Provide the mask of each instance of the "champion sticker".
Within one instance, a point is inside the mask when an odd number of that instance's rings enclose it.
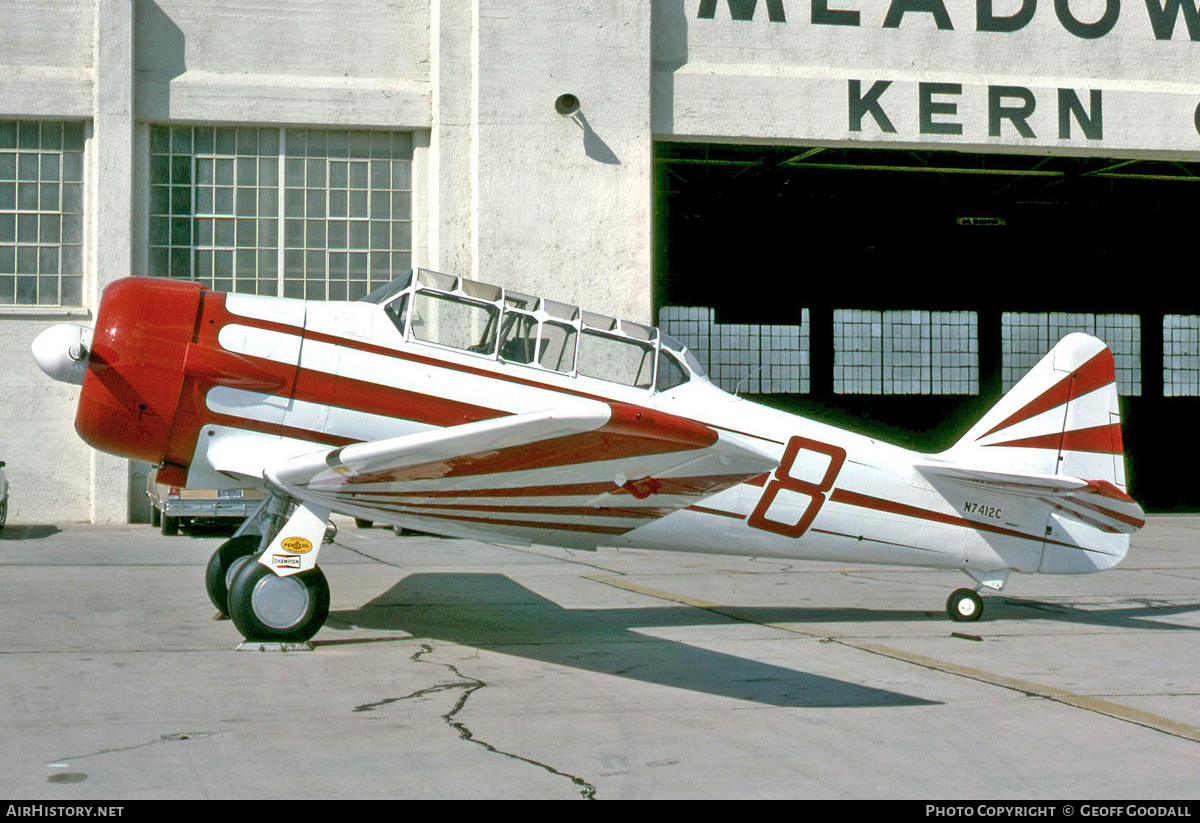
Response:
[[[284,555],[276,554],[272,556],[272,566],[279,568],[291,568],[298,569],[301,565],[301,560],[299,556],[293,555]]]

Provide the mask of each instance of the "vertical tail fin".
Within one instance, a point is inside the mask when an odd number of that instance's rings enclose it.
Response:
[[[957,463],[998,470],[1070,476],[1108,483],[1125,493],[1127,486],[1113,355],[1101,340],[1079,332],[1066,336],[975,425],[943,456]]]
[[[1110,568],[1120,562],[1128,550],[1131,533],[1144,526],[1144,511],[1128,494],[1113,356],[1101,340],[1078,332],[1065,337],[949,450],[916,467],[931,480],[949,480],[962,487],[1002,495],[1019,503],[1006,507],[1006,516],[1017,518],[1023,500],[1033,507],[1024,509],[1027,526],[1045,534],[1038,571],[1045,573],[1076,574]],[[1009,566],[1021,568],[1009,558]]]

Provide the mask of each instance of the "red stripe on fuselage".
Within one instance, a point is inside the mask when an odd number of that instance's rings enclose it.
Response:
[[[390,509],[396,511],[416,509],[430,509],[442,511],[472,511],[517,514],[537,514],[594,517],[635,518],[648,520],[660,518],[676,510],[668,507],[603,507],[581,506],[534,506],[478,504],[450,504],[400,501],[396,500],[389,504]]]

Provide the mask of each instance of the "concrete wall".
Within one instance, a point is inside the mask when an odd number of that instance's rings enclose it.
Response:
[[[611,1],[562,5],[538,0],[369,0],[332,4],[311,0],[194,3],[187,0],[13,0],[0,7],[0,118],[68,118],[87,121],[87,304],[77,310],[0,308],[0,342],[9,364],[0,373],[0,459],[8,461],[13,490],[10,522],[123,521],[140,510],[141,486],[126,461],[92,453],[72,432],[75,391],[44,379],[28,355],[30,342],[41,329],[65,319],[90,323],[102,288],[118,276],[147,273],[148,130],[151,123],[259,124],[409,130],[414,132],[414,263],[550,295],[637,320],[650,320],[653,172],[650,121],[650,6]],[[578,95],[584,106],[572,119],[556,114],[553,102],[563,92]]]

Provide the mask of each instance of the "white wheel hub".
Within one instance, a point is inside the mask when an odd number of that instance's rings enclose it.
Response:
[[[310,594],[305,584],[292,576],[280,577],[272,574],[265,577],[255,585],[251,599],[251,606],[256,617],[266,626],[276,629],[287,629],[297,625],[305,616],[310,606]]]

